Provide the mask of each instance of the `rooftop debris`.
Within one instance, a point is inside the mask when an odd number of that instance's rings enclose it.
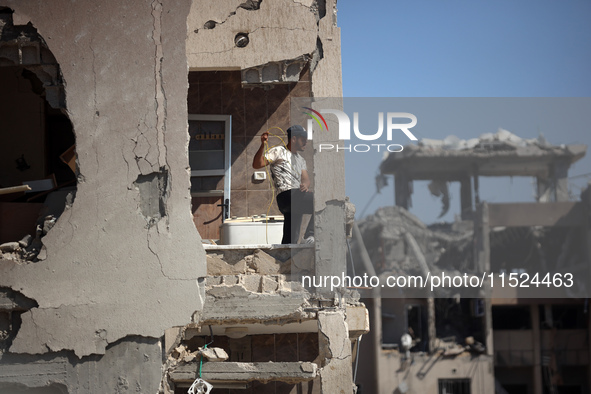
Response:
[[[450,151],[474,150],[479,151],[485,150],[490,151],[494,151],[513,150],[521,148],[538,148],[545,151],[560,150],[567,149],[566,145],[555,146],[549,143],[541,133],[538,138],[528,139],[522,138],[500,127],[496,133],[485,133],[476,138],[466,140],[460,139],[454,135],[451,135],[442,140],[428,139],[424,138],[419,142],[418,146],[426,149],[434,150],[438,149]]]
[[[471,271],[472,261],[473,223],[469,221],[461,221],[449,224],[436,224],[428,226],[404,208],[394,206],[381,208],[360,222],[359,226],[367,249],[378,276],[407,274],[412,275],[423,275],[426,269],[434,275],[442,271],[451,274]],[[359,257],[354,261],[362,261]]]
[[[558,160],[564,161],[571,165],[583,157],[586,152],[586,145],[551,145],[541,134],[538,138],[530,139],[524,139],[504,129],[500,129],[495,133],[489,133],[483,134],[478,138],[463,140],[453,135],[449,136],[442,140],[428,139],[423,139],[416,145],[407,145],[402,152],[386,155],[380,166],[381,174],[397,174],[403,172],[411,179],[423,179],[428,180],[439,179],[443,174],[452,178],[458,173],[473,172],[476,168],[478,174],[484,176],[537,176],[548,177],[550,173],[547,167],[550,162]],[[489,161],[493,157],[501,159],[502,163],[498,161]]]

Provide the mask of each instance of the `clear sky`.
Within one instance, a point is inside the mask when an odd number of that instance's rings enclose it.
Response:
[[[342,0],[338,2],[338,24],[341,28],[343,87],[345,97],[591,97],[591,1],[504,0],[458,1],[423,0],[409,1],[390,0],[365,2]],[[533,138],[540,132],[553,144],[584,143],[591,146],[591,125],[583,123],[591,112],[588,99],[583,99],[580,122],[566,131],[556,127],[546,129],[533,119],[529,128],[510,129],[506,124],[483,124],[481,129],[463,133],[460,138],[476,137],[503,127],[522,137]],[[364,166],[346,156],[347,192],[360,212],[374,193],[373,179],[382,154],[364,157]],[[503,185],[489,186],[492,196],[482,195],[488,201],[532,201],[531,181],[517,182],[507,179]],[[418,184],[413,195],[414,207],[411,211],[427,222],[435,221],[441,204],[426,192],[426,186]],[[366,214],[382,206],[393,204],[393,185],[389,186],[374,199]],[[591,155],[571,168],[570,176],[591,172]],[[444,128],[423,137],[443,140],[451,132]],[[587,178],[572,179],[574,193],[586,184]],[[452,188],[452,208],[460,203],[453,200],[459,193]],[[453,211],[443,219],[453,220]]]

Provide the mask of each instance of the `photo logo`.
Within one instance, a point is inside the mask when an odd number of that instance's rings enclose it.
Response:
[[[303,113],[308,115],[314,119],[323,131],[323,127],[318,118],[320,118],[325,126],[327,131],[328,131],[328,127],[326,121],[322,115],[317,111],[311,108],[307,107],[301,107],[307,110],[313,112],[311,113],[307,112],[303,112]],[[307,128],[311,131],[311,125]],[[310,131],[309,134],[311,134]]]
[[[354,136],[360,140],[367,141],[376,141],[382,138],[386,128],[386,138],[388,142],[392,141],[396,131],[402,131],[406,137],[412,141],[418,141],[417,137],[409,130],[417,124],[417,117],[411,113],[401,112],[387,112],[384,118],[384,112],[378,112],[378,129],[375,133],[369,134],[363,133],[359,128],[359,112],[353,112],[353,130]],[[323,131],[325,129],[320,122],[320,118],[328,131],[327,123],[322,114],[331,114],[335,115],[338,121],[339,140],[346,141],[351,139],[351,122],[349,117],[344,111],[333,109],[321,109],[318,111],[308,107],[301,107],[312,112],[303,112],[311,117],[307,122],[308,139],[312,140],[313,122],[314,119]],[[389,152],[399,152],[403,150],[403,146],[399,144],[358,144],[346,146],[340,146],[332,144],[319,144],[319,151],[335,150],[338,151],[343,150],[359,152],[368,152],[376,148],[379,153],[382,147]],[[407,119],[411,121],[404,123],[399,121]]]

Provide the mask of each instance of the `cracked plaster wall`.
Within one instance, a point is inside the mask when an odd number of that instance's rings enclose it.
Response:
[[[129,392],[150,393],[158,392],[161,380],[162,352],[159,340],[140,337],[128,337],[109,346],[103,356],[87,356],[80,362],[64,352],[35,356],[24,354],[4,354],[1,359],[0,378],[0,393],[25,393],[46,394],[125,393]]]
[[[209,1],[193,1],[188,21],[187,54],[190,70],[205,69],[244,69],[271,62],[292,59],[315,52],[318,33],[317,19],[311,0],[302,1],[286,0],[261,0],[259,10],[250,10],[239,7],[245,0],[234,0],[225,2]],[[250,42],[245,48],[238,48],[235,44],[234,40],[237,33],[247,33]],[[215,27],[207,29],[203,26],[210,21],[215,22]]]
[[[30,0],[26,1],[4,0],[0,4],[14,10],[14,23],[20,25],[32,22],[61,66],[66,88],[67,111],[75,131],[79,166],[78,191],[73,206],[62,215],[51,232],[43,240],[47,248],[47,259],[38,263],[22,264],[0,261],[0,286],[8,286],[37,301],[39,306],[22,315],[22,326],[10,349],[13,353],[42,353],[72,349],[78,357],[104,353],[107,345],[130,335],[161,337],[167,327],[188,324],[193,313],[203,307],[198,278],[206,275],[205,255],[197,232],[191,220],[187,150],[187,66],[185,50],[186,23],[191,1],[145,1],[123,2],[116,0],[88,2]],[[143,193],[135,182],[146,177],[165,178],[163,193]],[[145,207],[156,203],[158,215],[145,217]]]
[[[319,343],[320,358],[323,360],[320,372],[322,393],[353,393],[352,371],[351,358],[351,342],[348,336],[348,328],[343,311],[331,312],[326,312],[322,311],[318,313]]]
[[[347,271],[346,264],[346,235],[344,151],[319,152],[319,144],[326,143],[343,146],[343,141],[338,140],[338,125],[333,116],[327,118],[329,133],[315,133],[313,141],[314,153],[314,174],[315,184],[323,186],[315,188],[314,202],[315,210],[315,232],[316,244],[323,247],[316,249],[315,264],[315,274],[320,276],[329,275],[339,275]],[[324,17],[320,19],[318,24],[319,28],[318,38],[322,49],[322,55],[317,61],[316,66],[312,74],[312,92],[315,102],[312,106],[318,105],[323,108],[342,108],[342,82],[340,40],[340,29],[337,25],[336,16],[336,0],[326,0],[325,6],[326,12]],[[325,171],[328,167],[335,171]]]

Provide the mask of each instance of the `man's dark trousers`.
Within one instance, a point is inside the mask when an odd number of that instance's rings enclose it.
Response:
[[[313,192],[303,192],[298,189],[291,189],[277,195],[277,202],[279,210],[284,216],[284,222],[282,244],[297,243],[299,238],[301,223],[304,214],[313,214],[314,210],[313,201]],[[313,235],[314,225],[314,218],[312,216],[307,226],[304,236],[306,238]]]

